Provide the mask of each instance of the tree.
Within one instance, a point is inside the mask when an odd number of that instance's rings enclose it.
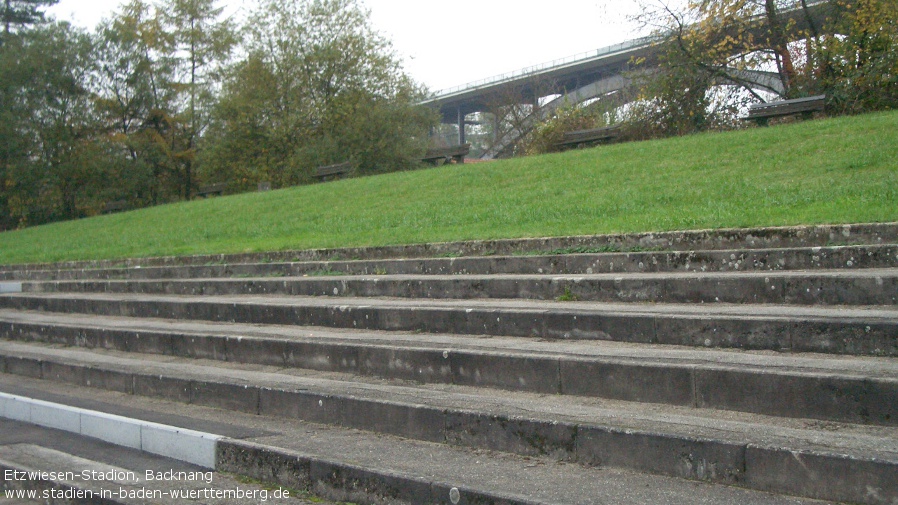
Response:
[[[93,109],[92,94],[86,86],[88,74],[92,72],[92,44],[88,35],[64,23],[44,25],[21,35],[4,50],[4,74],[9,76],[4,87],[4,102],[10,112],[3,133],[3,159],[7,209],[11,220],[18,226],[79,217],[94,203],[94,190],[104,163],[95,141],[95,133],[98,129]]]
[[[152,13],[151,6],[142,0],[132,0],[110,19],[104,20],[98,28],[97,55],[100,67],[93,83],[98,93],[98,107],[107,119],[111,130],[125,135],[138,131],[152,110],[167,108],[174,98],[175,93],[172,89],[173,73],[171,38],[164,30],[161,17]]]
[[[898,12],[898,4],[893,0],[833,0],[812,3],[807,0],[689,0],[678,10],[659,1],[643,11],[642,20],[655,25],[657,36],[664,39],[658,63],[658,69],[643,84],[643,99],[633,108],[642,131],[663,135],[733,127],[733,118],[748,102],[768,101],[771,97],[787,99],[826,93],[830,112],[860,112],[898,106]]]
[[[621,104],[619,100],[620,96],[626,94],[626,89],[614,94],[578,104],[568,102],[554,109],[551,115],[535,125],[532,132],[523,139],[526,154],[531,155],[555,152],[564,149],[558,145],[564,140],[564,133],[573,131],[594,129],[619,124],[620,120],[618,110]],[[628,136],[629,132],[623,132]]]
[[[693,42],[688,40],[679,40],[676,45],[672,44],[662,48],[655,63],[657,67],[648,72],[634,73],[634,80],[637,91],[637,99],[627,107],[626,133],[629,138],[644,139],[684,135],[701,131],[727,129],[735,126],[734,120],[738,110],[744,106],[756,92],[748,82],[737,87],[716,69],[707,66],[697,65],[690,50]]]
[[[181,168],[183,197],[189,199],[193,191],[197,144],[208,124],[208,119],[216,94],[216,83],[220,81],[221,69],[229,57],[236,40],[231,20],[220,20],[223,9],[215,6],[217,0],[166,0],[162,7],[166,24],[172,37],[178,72],[177,83],[184,96],[181,109],[172,125],[183,134],[180,149],[173,144],[173,156]]]
[[[404,74],[388,40],[370,28],[368,13],[354,0],[265,0],[248,19],[246,27],[246,57],[232,68],[226,81],[210,137],[215,140],[206,154],[207,177],[233,181],[237,187],[251,187],[266,179],[276,187],[313,181],[312,171],[316,166],[352,161],[360,173],[374,173],[413,167],[426,147],[428,129],[435,121],[430,110],[413,105],[422,95],[411,79]]]
[[[104,21],[98,29],[96,54],[98,69],[94,76],[92,85],[97,95],[96,108],[105,123],[106,141],[110,148],[122,152],[112,172],[112,183],[105,192],[109,200],[127,199],[132,206],[152,205],[176,198],[180,193],[180,184],[171,185],[177,171],[168,155],[171,143],[167,138],[169,119],[173,116],[178,94],[174,82],[173,40],[170,34],[165,30],[162,15],[143,0],[132,0],[110,19]]]
[[[790,98],[795,94],[796,64],[798,46],[790,44],[790,40],[800,41],[818,30],[806,1],[784,0],[689,0],[681,10],[660,2],[644,6],[641,22],[656,27],[656,34],[667,41],[667,58],[674,64],[682,66],[688,65],[720,81],[736,85],[753,94],[759,88]],[[776,73],[779,83],[775,84],[760,83],[746,75],[747,71],[771,71]]]
[[[4,68],[0,75],[0,230],[14,228],[19,223],[14,211],[16,199],[17,174],[24,171],[20,168],[28,162],[31,146],[27,139],[19,133],[24,124],[27,113],[18,93],[27,83],[28,77],[21,61],[23,43],[20,39],[13,39],[0,48],[0,68]]]
[[[40,9],[58,3],[58,0],[1,0],[4,2],[0,6],[0,18],[3,24],[3,36],[0,40],[0,44],[9,37],[15,27],[22,27],[40,22],[44,19],[43,14]]]
[[[809,4],[808,0],[688,0],[679,7],[673,7],[659,0],[643,5],[642,22],[655,28],[655,34],[660,41],[657,60],[643,62],[652,70],[642,75],[642,99],[631,108],[637,128],[650,136],[683,134],[711,129],[735,127],[734,118],[749,102],[764,102],[772,97],[795,98],[821,92],[820,83],[814,76],[819,72],[811,48],[818,47],[832,20],[833,2]]]
[[[28,30],[15,30],[0,50],[0,209],[0,228],[5,229],[95,214],[108,202],[125,199],[135,207],[191,197],[199,169],[206,178],[220,177],[238,187],[251,187],[264,178],[280,186],[309,181],[314,166],[351,159],[362,174],[413,167],[424,150],[428,129],[434,121],[430,110],[415,105],[422,93],[403,72],[386,39],[369,28],[367,13],[352,0],[269,0],[252,21],[244,58],[229,68],[224,67],[237,38],[229,21],[222,21],[213,0],[168,0],[154,5],[145,0],[131,0],[91,36],[64,23],[43,24]]]
[[[483,151],[498,157],[512,156],[523,153],[528,150],[529,136],[534,127],[541,121],[540,106],[540,98],[556,93],[558,87],[556,81],[536,75],[519,84],[506,85],[498,89],[486,100],[488,109],[493,117],[493,137]]]
[[[126,153],[126,159],[119,160],[115,174],[117,196],[109,195],[114,199],[126,198],[135,206],[189,198],[194,190],[197,156],[209,119],[209,113],[219,94],[220,72],[235,41],[233,28],[229,20],[220,21],[221,9],[214,7],[214,0],[171,0],[153,5],[142,0],[133,0],[100,27],[98,58],[102,64],[94,82],[98,95],[97,106],[106,121],[109,142],[116,144]]]
[[[831,97],[830,103],[831,109],[849,113],[898,108],[898,4],[892,0],[859,0],[851,2],[840,0],[836,3],[841,12],[834,19],[830,32],[837,35],[829,35],[820,38],[812,48],[813,67],[816,71],[813,77],[820,81],[819,88]]]

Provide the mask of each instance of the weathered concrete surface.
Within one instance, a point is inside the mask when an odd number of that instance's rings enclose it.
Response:
[[[138,416],[178,416],[185,427],[212,424],[243,439],[225,444],[218,455],[231,471],[322,491],[330,498],[370,503],[446,503],[449,490],[456,487],[462,503],[778,503],[788,499],[744,491],[739,496],[718,494],[724,484],[780,493],[867,504],[898,504],[898,302],[898,223],[880,225],[696,232],[465,243],[334,251],[315,251],[103,262],[0,269],[0,278],[24,283],[25,290],[98,290],[106,293],[10,293],[0,299],[0,389],[33,388],[67,401],[102,403],[112,412],[139,404]],[[434,459],[476,466],[478,471],[426,465]],[[38,415],[61,426],[72,420],[41,411]],[[552,470],[529,473],[529,461]],[[645,472],[626,476],[614,467]]]
[[[665,408],[628,407],[624,404],[589,405],[581,402],[575,404],[561,398],[541,399],[536,403],[528,395],[510,394],[500,398],[479,396],[462,388],[440,391],[430,389],[422,403],[404,403],[408,395],[401,387],[372,384],[362,389],[357,382],[342,394],[309,390],[327,386],[324,380],[312,381],[298,377],[268,377],[253,383],[262,384],[272,379],[281,384],[294,382],[293,394],[298,397],[318,396],[308,407],[296,409],[301,415],[318,410],[331,411],[341,419],[334,425],[375,431],[384,426],[365,409],[354,409],[352,403],[372,401],[372,394],[380,390],[385,397],[374,403],[395,409],[395,416],[404,408],[409,425],[392,426],[392,433],[414,438],[413,429],[422,429],[424,423],[442,423],[429,429],[446,430],[445,441],[458,446],[500,449],[538,458],[547,455],[555,459],[574,460],[590,466],[623,467],[705,482],[726,483],[745,486],[750,482],[763,483],[761,489],[777,491],[779,474],[770,476],[771,466],[749,464],[746,458],[749,448],[774,460],[785,450],[792,457],[800,456],[806,465],[803,471],[828,473],[838,466],[848,473],[832,474],[834,479],[863,483],[877,492],[874,500],[869,494],[852,496],[851,500],[863,503],[887,503],[895,497],[898,480],[885,480],[883,476],[895,475],[898,443],[883,431],[846,425],[839,433],[825,434],[805,427],[803,422],[792,423],[772,418],[735,417],[731,414],[701,418]],[[229,380],[252,373],[260,380],[270,373],[262,370],[244,371],[231,368],[226,373]],[[147,372],[150,368],[174,370],[173,362],[151,364],[144,361],[130,364]],[[262,463],[263,469],[272,466],[263,459],[242,459],[244,467]],[[196,364],[183,372],[196,381],[202,373]],[[433,416],[407,417],[411,412],[435,411]],[[221,382],[223,369],[217,367],[209,370]],[[844,465],[845,461],[853,462],[855,470]],[[782,465],[773,465],[776,472],[782,471]],[[106,355],[106,362],[119,360]],[[421,390],[414,397],[421,399]]]
[[[184,413],[199,423],[217,423],[224,417],[236,431],[260,431],[268,434],[223,443],[219,456],[220,470],[245,475],[297,489],[314,491],[320,496],[362,504],[385,503],[450,503],[449,492],[453,487],[459,490],[460,503],[591,505],[605,504],[668,505],[683,504],[810,505],[822,502],[776,495],[742,488],[643,474],[607,467],[597,468],[561,462],[548,458],[525,457],[417,441],[286,419],[235,413],[225,416],[220,410],[155,400],[39,381],[27,381],[31,396],[68,396],[73,403],[103,399],[110,409],[126,409],[181,418]],[[25,430],[0,430],[4,434],[15,433],[19,440],[24,440]],[[47,436],[47,442],[56,446],[75,442],[67,439],[52,441]],[[0,390],[9,386],[9,377],[0,375]]]
[[[656,249],[681,251],[727,249],[810,247],[863,244],[873,245],[898,243],[898,223],[861,224],[662,232],[652,233],[545,238],[498,240],[342,249],[328,249],[263,253],[205,255],[191,256],[72,262],[48,264],[14,265],[3,267],[2,271],[29,269],[73,269],[141,266],[225,264],[353,259],[404,258],[430,258],[446,256],[507,256],[524,253],[593,249],[610,250],[637,250]]]
[[[0,311],[0,334],[4,339],[101,349],[345,373],[421,382],[493,387],[516,391],[586,396],[868,424],[898,425],[898,364],[891,360],[755,354],[664,348],[646,349],[635,346],[560,342],[549,345],[540,342],[452,337],[430,339],[427,335],[413,334],[405,342],[387,334],[356,334],[351,338],[331,330],[282,328],[280,333],[271,330],[262,335],[254,326],[146,321],[131,322],[121,319],[108,324],[103,320],[72,320],[64,316],[8,313]],[[74,382],[95,384],[99,388],[130,392],[133,386],[129,376],[85,370],[86,376],[74,376]],[[190,384],[150,395],[176,395],[184,401],[199,402],[209,389],[189,391]],[[259,398],[235,395],[231,410],[253,411]],[[42,372],[35,370],[21,372],[34,377]],[[54,373],[53,365],[45,365],[44,373]],[[226,393],[212,389],[213,395]],[[147,342],[165,343],[146,346]]]
[[[520,336],[552,339],[599,340],[733,348],[898,356],[898,311],[893,308],[833,308],[766,305],[723,305],[619,304],[588,302],[558,302],[507,300],[417,300],[258,296],[224,296],[203,298],[169,295],[65,294],[29,294],[0,295],[0,308],[93,314],[100,315],[264,324],[281,324],[378,330],[475,335]]]
[[[91,439],[29,424],[0,419],[0,475],[5,475],[6,470],[21,472],[41,471],[62,474],[53,480],[29,478],[0,479],[0,497],[5,496],[5,490],[34,490],[41,494],[46,490],[55,489],[60,493],[81,491],[82,499],[35,499],[33,503],[105,504],[128,505],[146,504],[171,505],[190,503],[202,503],[228,505],[255,505],[262,502],[264,488],[261,484],[242,481],[224,473],[209,471],[200,467]],[[305,499],[301,497],[274,500],[272,488],[268,493],[265,501],[287,505],[310,505],[314,503],[331,503]],[[206,489],[220,492],[243,490],[244,494],[256,493],[256,497],[229,498],[205,496]],[[196,478],[170,479],[146,479],[147,470],[155,475],[182,472]],[[195,493],[200,499],[187,499],[172,494]],[[148,498],[136,498],[141,490],[147,494]],[[31,503],[23,499],[6,503]]]
[[[313,276],[318,275],[480,275],[511,274],[582,275],[608,273],[767,271],[885,268],[898,267],[898,245],[871,245],[865,246],[808,247],[804,248],[638,252],[585,254],[560,254],[537,256],[502,256],[324,261],[153,266],[133,266],[126,268],[96,268],[0,271],[0,279],[23,280],[148,279],[181,279]]]
[[[426,299],[475,299],[479,298],[617,302],[623,301],[666,303],[750,303],[809,305],[898,305],[898,268],[851,271],[702,273],[651,273],[572,275],[432,275],[428,276],[408,275],[375,276],[311,277],[272,279],[217,279],[114,281],[62,281],[24,282],[24,292],[133,293],[212,296],[252,294],[352,297],[388,297]]]

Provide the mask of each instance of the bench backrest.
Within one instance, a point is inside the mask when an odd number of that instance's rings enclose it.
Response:
[[[316,177],[322,178],[325,177],[345,174],[351,171],[352,167],[350,162],[345,162],[343,163],[319,167],[316,170]]]
[[[436,148],[428,149],[422,160],[425,161],[443,158],[454,157],[463,157],[470,153],[471,144],[465,144],[440,148]]]
[[[227,187],[227,183],[216,183],[209,185],[201,186],[197,191],[197,196],[203,196],[213,194],[223,194]]]
[[[565,132],[561,141],[556,145],[568,145],[616,138],[620,136],[622,129],[621,125],[616,124],[600,128]]]
[[[823,111],[825,110],[826,95],[819,95],[815,96],[795,99],[749,105],[748,115],[748,119],[796,114],[801,113]]]
[[[102,212],[105,214],[118,212],[128,210],[128,202],[125,200],[119,200],[106,203]]]

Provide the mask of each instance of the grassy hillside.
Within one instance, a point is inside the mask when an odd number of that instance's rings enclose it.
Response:
[[[162,206],[125,213],[55,224],[0,234],[0,264],[28,262],[374,245],[491,238],[802,224],[898,221],[898,113],[894,112],[719,134],[709,134],[651,142],[621,144],[558,154],[472,165],[452,166]]]

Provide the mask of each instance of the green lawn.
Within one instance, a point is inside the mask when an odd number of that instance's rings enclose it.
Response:
[[[892,112],[641,143],[620,144],[551,155],[415,171],[177,204],[32,228],[0,234],[0,264],[49,261],[379,245],[481,239],[729,227],[898,221],[898,113]]]

